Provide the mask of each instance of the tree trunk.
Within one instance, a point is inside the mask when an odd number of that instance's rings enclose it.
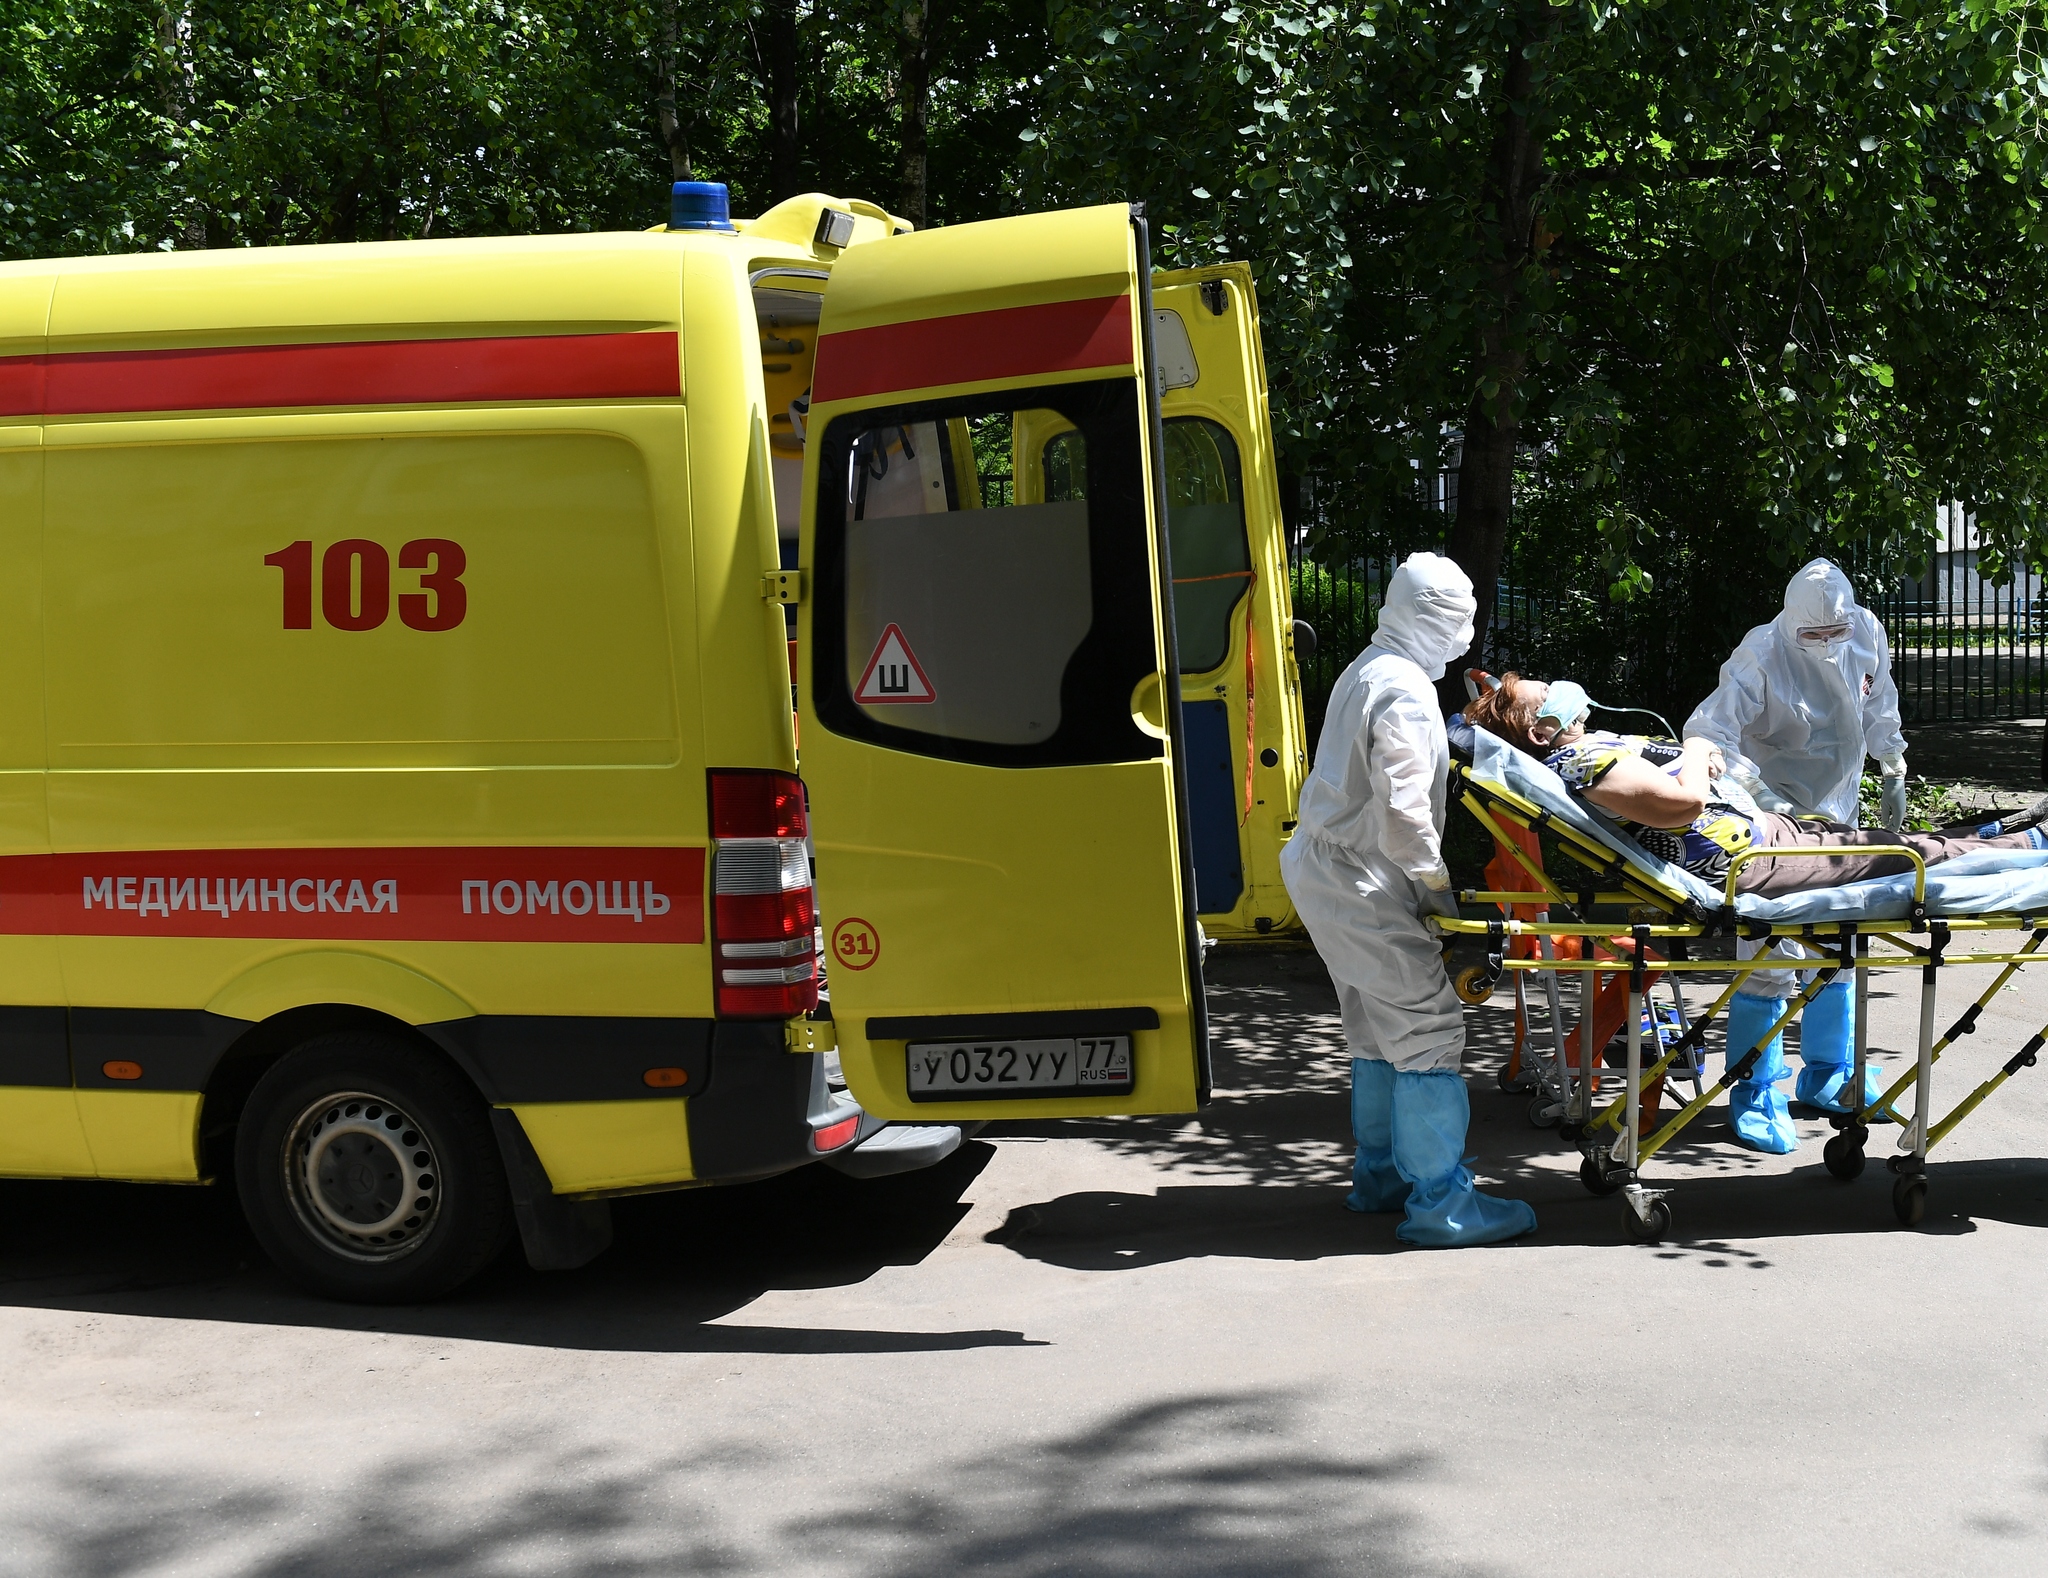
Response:
[[[657,71],[657,92],[655,102],[658,136],[670,159],[673,181],[693,180],[689,145],[678,110],[676,80],[678,41],[678,9],[682,0],[668,0],[664,5]]]
[[[1472,646],[1439,683],[1440,696],[1447,708],[1464,705],[1463,669],[1482,665],[1511,516],[1515,456],[1519,438],[1518,385],[1526,369],[1527,352],[1512,345],[1508,325],[1520,304],[1523,272],[1533,256],[1537,197],[1542,173],[1542,144],[1528,117],[1535,70],[1526,52],[1555,26],[1537,12],[1523,10],[1509,42],[1499,121],[1487,164],[1478,235],[1489,295],[1475,366],[1474,391],[1466,417],[1458,480],[1458,507],[1445,550],[1471,576],[1478,604]]]
[[[771,124],[771,179],[773,200],[779,202],[802,192],[802,178],[799,159],[799,68],[796,0],[769,0],[765,8],[767,19],[768,82]]]
[[[905,0],[901,13],[900,91],[901,95],[899,213],[920,231],[927,225],[927,128],[929,105],[929,46],[930,0]]]
[[[186,143],[192,135],[189,122],[196,89],[195,67],[192,56],[192,19],[187,6],[168,2],[157,12],[156,27],[162,89],[158,99],[163,116],[174,125],[178,142]],[[185,177],[187,158],[182,152],[176,156],[177,186],[185,216],[178,222],[174,234],[178,249],[204,249],[207,245],[205,219]]]

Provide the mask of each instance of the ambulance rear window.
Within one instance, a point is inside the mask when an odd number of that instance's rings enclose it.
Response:
[[[1252,576],[1238,447],[1228,430],[1212,420],[1194,417],[1169,418],[1164,425],[1165,463],[1179,667],[1183,674],[1203,674],[1222,666],[1231,651],[1231,615],[1251,587]]]
[[[1128,379],[858,412],[835,419],[823,441],[818,519],[815,691],[822,720],[837,732],[927,754],[999,765],[1043,765],[1154,758],[1160,745],[1132,722],[1130,694],[1153,669],[1152,590],[1138,400]]]

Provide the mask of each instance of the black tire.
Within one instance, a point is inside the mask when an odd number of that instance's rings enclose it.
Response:
[[[1603,1167],[1599,1160],[1591,1155],[1581,1160],[1580,1177],[1583,1186],[1592,1194],[1603,1197],[1613,1194],[1622,1187],[1623,1176],[1619,1170],[1612,1172]]]
[[[1659,1199],[1650,1203],[1647,1219],[1637,1213],[1633,1206],[1625,1203],[1623,1213],[1627,1235],[1634,1242],[1648,1244],[1660,1242],[1671,1230],[1673,1218],[1671,1210],[1666,1201]]]
[[[1896,1179],[1893,1191],[1893,1203],[1896,1216],[1902,1225],[1909,1227],[1919,1226],[1925,1216],[1928,1181],[1924,1174],[1907,1174]]]
[[[1556,1110],[1555,1104],[1545,1097],[1540,1095],[1530,1101],[1527,1111],[1528,1120],[1532,1126],[1541,1129],[1557,1127],[1560,1115]]]
[[[514,1227],[509,1193],[485,1105],[465,1079],[427,1052],[375,1034],[347,1032],[318,1037],[285,1056],[264,1075],[250,1095],[236,1138],[236,1180],[244,1213],[262,1248],[286,1275],[317,1294],[363,1304],[419,1302],[443,1295],[474,1276],[502,1251]]]
[[[1843,1181],[1852,1181],[1861,1175],[1865,1168],[1867,1159],[1863,1147],[1845,1134],[1838,1134],[1825,1143],[1823,1155],[1826,1168],[1834,1177]]]

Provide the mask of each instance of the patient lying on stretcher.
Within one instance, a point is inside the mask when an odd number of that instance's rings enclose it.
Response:
[[[1893,834],[1883,829],[1858,829],[1824,819],[1764,813],[1724,771],[1720,749],[1704,739],[1673,739],[1589,729],[1583,711],[1571,720],[1542,715],[1550,687],[1510,672],[1463,711],[1466,720],[1546,763],[1578,796],[1620,819],[1626,832],[1652,854],[1683,867],[1716,888],[1723,887],[1733,857],[1755,847],[1800,846],[1850,850],[1873,845],[1910,846],[1929,866],[1978,849],[2048,849],[2048,838],[2037,825],[2048,819],[2048,795],[2021,812],[1994,822],[1950,827],[1931,834]],[[1753,859],[1737,872],[1736,891],[1770,897],[1910,871],[1912,862],[1900,855],[1846,854],[1839,856],[1787,856]]]

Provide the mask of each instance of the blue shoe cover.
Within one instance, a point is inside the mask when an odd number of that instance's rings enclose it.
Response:
[[[1795,1098],[1805,1105],[1834,1114],[1848,1114],[1850,1109],[1844,1097],[1853,1073],[1853,1062],[1836,1065],[1817,1065],[1809,1062],[1798,1074],[1795,1084]],[[1872,1108],[1883,1094],[1884,1084],[1875,1065],[1866,1062],[1863,1109]]]
[[[1822,990],[1805,1009],[1801,1021],[1801,1054],[1804,1065],[1795,1083],[1795,1098],[1804,1104],[1839,1115],[1849,1111],[1844,1096],[1854,1069],[1854,984],[1838,980]],[[1875,1067],[1866,1062],[1864,1106],[1874,1104],[1884,1088]]]
[[[1451,1247],[1495,1243],[1524,1235],[1537,1227],[1535,1212],[1527,1203],[1478,1193],[1462,1153],[1470,1119],[1468,1094],[1461,1075],[1448,1071],[1398,1071],[1395,1077],[1392,1108],[1393,1159],[1401,1177],[1412,1186],[1404,1219],[1395,1234],[1402,1242],[1425,1247]]]
[[[1727,1006],[1725,1026],[1727,1063],[1731,1070],[1759,1039],[1785,1013],[1789,1000],[1762,997],[1738,992]],[[1782,1031],[1768,1043],[1747,1077],[1747,1082],[1763,1085],[1774,1084],[1790,1072],[1783,1055]]]
[[[1357,1149],[1353,1169],[1354,1186],[1344,1203],[1347,1209],[1360,1213],[1382,1213],[1402,1209],[1411,1191],[1394,1165],[1392,1145],[1392,1115],[1395,1071],[1391,1065],[1378,1059],[1352,1059],[1352,1122]]]
[[[1798,1148],[1798,1136],[1791,1122],[1786,1098],[1774,1086],[1752,1081],[1741,1081],[1729,1087],[1729,1109],[1731,1125],[1738,1141],[1748,1148],[1768,1154],[1790,1154]]]
[[[1739,1143],[1751,1149],[1770,1154],[1790,1154],[1798,1148],[1798,1136],[1790,1120],[1787,1099],[1773,1087],[1791,1071],[1784,1060],[1782,1032],[1767,1043],[1747,1079],[1729,1086],[1730,1124]],[[1732,1069],[1784,1013],[1789,1000],[1762,997],[1738,992],[1728,1004],[1726,1024],[1726,1057]]]

